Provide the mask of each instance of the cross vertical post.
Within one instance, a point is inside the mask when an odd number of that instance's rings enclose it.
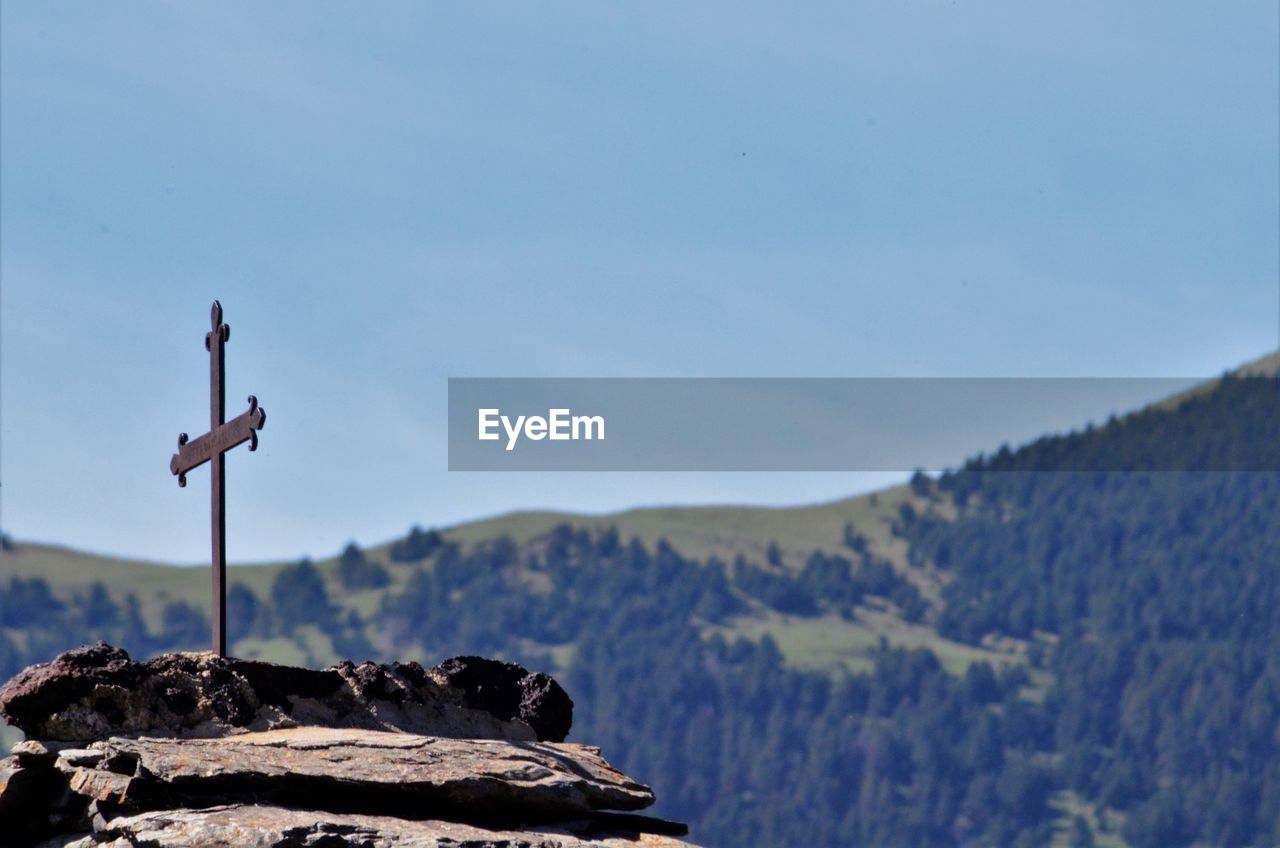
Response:
[[[211,536],[212,588],[213,608],[211,612],[212,642],[214,652],[220,657],[226,656],[225,611],[225,461],[223,453],[218,451],[211,458]],[[206,346],[210,353],[210,433],[217,431],[225,422],[225,385],[224,381],[225,343],[229,337],[229,326],[222,322],[220,304],[215,300],[212,318],[213,329],[206,336]]]
[[[225,452],[248,440],[251,451],[256,450],[258,442],[257,432],[265,424],[265,409],[258,406],[256,397],[249,395],[249,410],[229,422],[225,421],[224,347],[229,338],[230,328],[223,322],[221,304],[215,300],[212,307],[210,332],[206,334],[205,345],[210,355],[210,431],[190,442],[186,433],[180,433],[178,440],[178,452],[170,458],[170,472],[178,477],[179,486],[186,486],[186,472],[206,462],[211,464],[211,496],[212,602],[211,613],[212,649],[219,656],[226,657],[226,623],[225,580],[226,568],[225,541]]]

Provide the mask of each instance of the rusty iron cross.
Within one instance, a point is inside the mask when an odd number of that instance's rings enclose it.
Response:
[[[229,338],[231,328],[222,321],[222,306],[215,300],[212,307],[211,320],[212,328],[205,338],[205,345],[210,354],[210,431],[190,442],[185,432],[178,436],[178,451],[170,460],[170,472],[178,477],[179,486],[185,486],[187,472],[207,462],[211,464],[212,500],[212,634],[213,649],[219,657],[226,657],[225,544],[225,453],[245,441],[249,442],[251,451],[257,448],[257,432],[265,424],[265,411],[251,394],[248,398],[249,409],[229,422],[225,422],[224,347]]]

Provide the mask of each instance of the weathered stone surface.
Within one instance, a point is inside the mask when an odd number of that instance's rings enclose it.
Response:
[[[38,759],[25,766],[19,756],[0,760],[0,845],[25,845],[63,830],[84,824],[86,801],[69,790],[67,777],[59,771],[46,759]],[[32,746],[25,746],[26,754],[31,756]]]
[[[52,742],[44,742],[32,739],[19,741],[11,747],[10,752],[16,760],[19,765],[27,767],[39,767],[52,766],[58,758],[62,755],[63,749],[67,747],[66,743]]]
[[[56,767],[68,773],[78,767],[91,766],[97,765],[104,757],[103,752],[93,749],[70,748],[57,752],[55,763]]]
[[[603,830],[600,822],[583,821],[514,829],[496,828],[439,820],[409,821],[392,817],[351,814],[320,813],[265,805],[235,804],[196,810],[155,811],[113,819],[98,833],[66,844],[66,848],[133,848],[144,845],[150,848],[679,848],[690,844],[665,836],[620,828]]]
[[[573,704],[564,690],[546,673],[529,673],[519,665],[473,656],[448,659],[432,670],[448,684],[464,692],[467,706],[485,711],[504,719],[522,718],[532,726],[540,740],[563,741],[571,728]]]
[[[531,674],[518,665],[471,657],[454,659],[429,670],[415,663],[345,663],[319,671],[254,661],[220,658],[208,653],[166,654],[145,662],[133,662],[125,651],[101,642],[64,653],[50,663],[29,667],[0,688],[0,715],[35,739],[80,742],[116,735],[151,734],[195,738],[302,725],[394,730],[448,737],[561,741],[571,726],[572,702],[562,688],[544,673]]]
[[[416,664],[345,663],[318,671],[198,654],[170,654],[142,663],[101,642],[65,653],[49,664],[30,667],[0,688],[0,714],[29,735],[0,766],[0,844],[49,848],[258,846],[309,848],[448,846],[452,848],[656,848],[679,845],[685,826],[633,814],[654,801],[651,791],[612,768],[595,748],[562,742],[571,725],[573,702],[552,678],[509,663],[463,656],[429,669]]]
[[[380,731],[309,727],[244,734],[218,739],[115,738],[93,744],[105,757],[94,767],[76,769],[71,781],[72,790],[95,800],[148,807],[163,798],[167,807],[253,797],[329,810],[390,811],[410,817],[509,814],[561,817],[605,809],[636,810],[653,803],[653,792],[612,768],[596,749],[575,744],[441,738]]]

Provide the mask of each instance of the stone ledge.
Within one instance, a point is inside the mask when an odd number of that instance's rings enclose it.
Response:
[[[196,810],[155,811],[112,819],[99,833],[61,839],[46,845],[50,848],[135,848],[141,844],[161,848],[356,848],[459,848],[463,846],[490,848],[683,848],[691,844],[671,837],[627,828],[624,822],[581,821],[514,829],[436,820],[410,821],[384,816],[322,813],[257,804],[235,804]]]
[[[499,814],[561,818],[607,809],[638,810],[654,803],[651,789],[633,781],[608,764],[597,749],[576,744],[442,738],[380,731],[308,727],[243,734],[220,739],[114,738],[91,745],[103,757],[95,766],[74,768],[71,780],[73,792],[114,805],[163,806],[197,806],[252,797],[331,811],[392,812],[407,818],[493,818]]]

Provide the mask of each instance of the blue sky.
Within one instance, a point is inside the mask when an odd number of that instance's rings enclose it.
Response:
[[[165,467],[178,431],[202,432],[207,418],[205,331],[210,300],[221,298],[234,333],[227,352],[229,412],[253,391],[270,413],[260,452],[230,458],[229,551],[233,561],[330,553],[352,538],[371,545],[406,530],[531,506],[597,511],[649,503],[810,502],[862,490],[891,478],[848,474],[450,474],[445,471],[445,378],[461,376],[1207,376],[1275,349],[1280,335],[1277,4],[1095,3],[648,4],[99,4],[9,2],[0,7],[0,525],[13,535],[129,555],[197,562],[208,556],[206,474],[180,492]]]

